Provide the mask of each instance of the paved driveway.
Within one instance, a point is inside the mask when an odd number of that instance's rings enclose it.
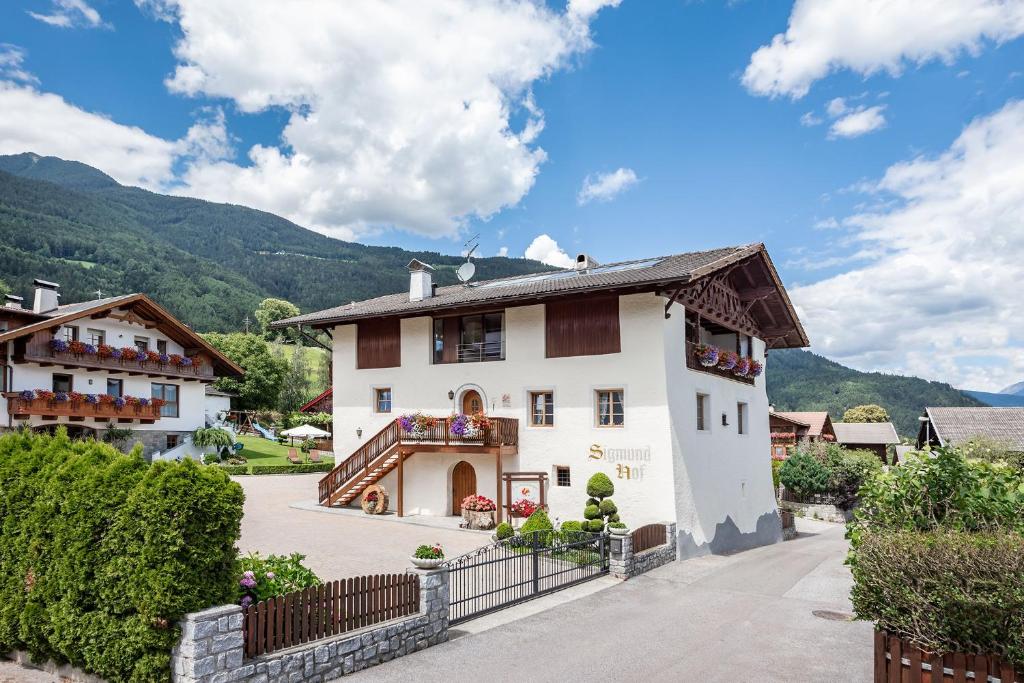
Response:
[[[627,582],[483,632],[461,635],[453,629],[451,642],[364,671],[357,676],[362,682],[379,681],[523,680],[536,681],[618,680],[627,681],[871,681],[872,626],[864,622],[832,621],[813,616],[812,610],[850,610],[848,595],[851,579],[843,563],[846,547],[842,527],[800,520],[802,526],[814,529],[815,535],[726,557],[709,557],[674,563]]]
[[[442,543],[448,557],[454,557],[490,542],[489,535],[453,529],[442,529],[358,516],[341,515],[293,508],[292,503],[315,500],[319,474],[306,475],[269,475],[236,477],[246,495],[239,547],[243,553],[258,551],[264,554],[285,554],[299,552],[307,556],[306,564],[325,580],[380,573],[402,573],[411,566],[408,558],[420,543]]]

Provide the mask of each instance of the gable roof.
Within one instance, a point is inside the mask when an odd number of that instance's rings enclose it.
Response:
[[[851,423],[837,422],[832,425],[838,443],[843,444],[887,445],[898,444],[900,440],[894,426],[891,422],[873,423]]]
[[[150,318],[161,322],[163,331],[172,339],[186,347],[198,347],[210,354],[215,365],[221,369],[222,373],[239,376],[244,375],[244,370],[230,359],[144,294],[137,293],[62,305],[51,311],[39,314],[42,319],[0,334],[0,343],[6,342],[42,331],[52,329],[87,316],[108,312],[117,308],[128,307],[140,311]]]
[[[1016,450],[1024,451],[1024,408],[1016,407],[930,407],[925,409],[934,435],[938,437],[941,445],[959,445],[977,436],[987,437],[1003,443]]]
[[[462,309],[490,305],[529,305],[565,295],[620,291],[662,291],[695,281],[748,259],[759,262],[764,286],[776,295],[769,303],[764,296],[757,300],[765,307],[772,307],[769,316],[787,331],[775,348],[807,346],[809,341],[763,244],[759,243],[598,265],[582,270],[571,269],[439,287],[434,296],[411,302],[407,291],[366,300],[277,321],[270,327],[279,328],[297,325],[321,327],[379,317],[409,317],[454,309]]]
[[[799,424],[808,426],[808,431],[807,436],[821,436],[825,427],[826,423],[831,424],[828,412],[824,411],[818,412],[781,412],[777,411],[771,414]]]
[[[309,409],[314,406],[322,400],[333,395],[333,388],[328,388],[318,396],[312,399],[305,404],[301,407],[300,407],[298,412],[305,412]]]

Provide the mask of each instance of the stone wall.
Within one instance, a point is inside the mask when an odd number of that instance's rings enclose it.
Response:
[[[618,578],[627,579],[632,576],[636,576],[673,561],[677,560],[677,543],[676,524],[672,522],[664,522],[666,529],[666,538],[664,544],[634,554],[632,548],[632,534],[621,536],[611,535],[610,573]]]
[[[243,652],[243,618],[240,606],[222,606],[187,615],[182,622],[182,638],[172,654],[173,682],[178,683],[220,683],[224,681],[241,681],[245,683],[321,683],[446,641],[448,637],[449,590],[447,569],[414,570],[420,577],[420,602],[418,614],[311,642],[269,654],[246,659]]]
[[[799,516],[831,522],[838,523],[844,523],[852,519],[852,510],[845,510],[834,505],[828,504],[802,503],[786,500],[782,500],[779,504],[785,510],[790,511]]]

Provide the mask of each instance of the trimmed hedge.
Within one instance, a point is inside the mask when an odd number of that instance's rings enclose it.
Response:
[[[251,469],[251,474],[255,475],[276,474],[296,474],[330,472],[334,466],[332,463],[305,463],[307,464],[287,465],[253,465]]]
[[[865,533],[861,538],[852,566],[855,583],[851,597],[858,618],[872,620],[890,632],[897,633],[928,651],[997,654],[1024,666],[1024,536],[1011,532],[982,533],[886,531]]]
[[[225,465],[219,468],[228,475],[249,475],[249,465]]]
[[[108,445],[91,441],[71,441],[62,429],[54,436],[15,432],[0,436],[0,651],[26,649],[35,659],[67,662],[111,681],[169,681],[170,651],[180,636],[177,622],[185,613],[231,602],[236,592],[237,549],[243,500],[242,489],[217,468],[200,465],[192,461],[145,463],[138,448],[126,456]]]

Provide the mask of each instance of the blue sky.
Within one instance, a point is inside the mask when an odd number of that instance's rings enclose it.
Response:
[[[367,243],[458,252],[467,236],[480,233],[482,253],[542,256],[557,264],[565,252],[586,251],[606,261],[764,240],[821,353],[856,367],[907,372],[975,388],[997,389],[1023,376],[1021,309],[996,294],[1003,283],[1012,288],[1021,266],[1024,172],[1017,157],[1024,131],[1023,3],[976,0],[949,2],[850,0],[775,1],[581,0],[484,8],[472,2],[437,3],[433,10],[404,2],[299,3],[284,17],[270,3],[180,0],[32,0],[0,6],[0,108],[0,152],[33,151],[90,162],[129,184],[264,208],[326,233]],[[587,178],[594,189],[585,203],[580,196]],[[1006,264],[989,257],[995,244]]]

